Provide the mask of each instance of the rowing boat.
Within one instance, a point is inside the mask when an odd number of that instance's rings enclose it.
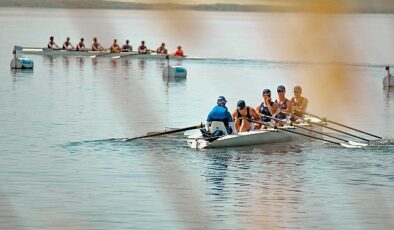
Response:
[[[215,148],[228,147],[259,145],[269,144],[276,143],[282,143],[305,137],[299,134],[304,134],[312,136],[316,136],[316,134],[311,131],[305,129],[301,129],[293,126],[284,126],[282,127],[261,129],[247,132],[243,132],[235,134],[226,135],[212,141],[203,136],[200,130],[186,137],[186,139],[189,147],[195,149]],[[321,132],[323,127],[309,123],[303,123],[297,125],[314,131]]]
[[[111,53],[109,50],[99,51],[82,51],[70,50],[54,49],[34,47],[25,47],[15,46],[18,54],[31,55],[55,56],[64,56],[87,57],[97,57],[99,56],[115,58],[129,57],[147,59],[165,59],[168,54],[159,54],[155,53],[145,54],[139,54],[135,51],[129,52]],[[174,59],[178,60],[187,59],[200,60],[205,58],[196,57],[184,56],[186,57],[168,55],[170,59]]]

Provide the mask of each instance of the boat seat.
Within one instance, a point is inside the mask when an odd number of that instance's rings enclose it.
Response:
[[[210,131],[211,133],[216,132],[214,131],[218,129],[220,130],[225,134],[223,135],[228,135],[227,129],[226,128],[223,122],[221,121],[213,121],[211,122]]]

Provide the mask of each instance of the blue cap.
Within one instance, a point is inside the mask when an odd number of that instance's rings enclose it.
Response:
[[[227,102],[224,96],[219,96],[217,100],[217,102]]]
[[[244,100],[239,100],[237,103],[237,108],[239,109],[243,109],[246,105]]]
[[[283,85],[279,85],[277,88],[277,91],[286,91],[284,86]]]

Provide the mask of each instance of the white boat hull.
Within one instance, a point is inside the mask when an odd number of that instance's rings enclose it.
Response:
[[[63,50],[56,50],[45,48],[36,48],[20,47],[17,51],[18,54],[40,55],[47,56],[65,56],[88,57],[99,57],[99,56],[116,58],[125,57],[149,59],[165,59],[167,55],[165,54],[158,54],[154,53],[150,54],[138,54],[136,51],[130,52],[112,53],[108,51],[85,51]],[[192,59],[199,60],[204,58],[194,57],[189,57],[173,56],[169,55],[169,58],[178,60],[185,59]]]
[[[231,147],[242,146],[259,145],[277,143],[283,143],[291,141],[295,139],[302,138],[306,139],[309,138],[298,134],[293,133],[289,132],[292,131],[313,136],[318,136],[320,135],[303,129],[288,126],[277,129],[272,128],[240,133],[233,135],[228,135],[211,142],[207,141],[200,133],[196,133],[191,135],[187,137],[187,142],[190,147],[196,149],[212,148]],[[321,132],[323,127],[315,125],[304,124],[303,127],[316,131]],[[290,130],[290,131],[283,130],[285,129]]]

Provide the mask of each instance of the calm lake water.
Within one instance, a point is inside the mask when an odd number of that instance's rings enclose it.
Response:
[[[382,79],[386,75],[384,65],[394,65],[394,15],[367,14],[339,15],[146,11],[30,9],[2,9],[0,13],[0,65],[0,229],[380,229],[394,229],[394,143],[394,93],[382,88]],[[260,103],[262,90],[267,87],[274,91],[279,84],[286,85],[288,98],[296,84],[302,85],[305,96],[309,98],[309,111],[384,137],[364,149],[347,149],[316,141],[198,151],[189,149],[182,134],[131,142],[113,141],[109,139],[143,135],[151,131],[161,131],[168,127],[179,128],[194,125],[204,120],[220,94],[226,96],[231,111],[239,99],[245,99],[247,104],[255,106]],[[189,73],[184,81],[167,81],[161,77],[165,61],[128,58],[114,59],[107,57],[92,58],[31,56],[35,65],[33,72],[14,72],[9,69],[13,45],[43,47],[52,34],[59,45],[67,35],[74,43],[83,36],[88,46],[95,35],[104,46],[109,46],[113,37],[122,42],[128,38],[135,48],[142,39],[154,50],[163,40],[171,51],[180,43],[188,55],[212,58],[207,60],[171,61],[185,67]]]

